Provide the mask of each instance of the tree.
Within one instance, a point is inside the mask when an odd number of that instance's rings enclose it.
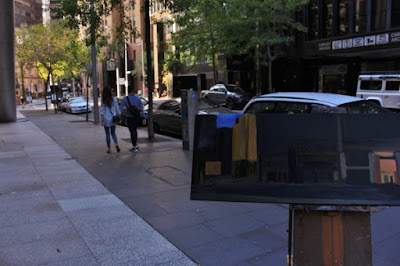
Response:
[[[125,1],[117,0],[64,0],[60,0],[59,6],[53,10],[57,13],[58,17],[64,19],[69,27],[77,29],[84,28],[86,33],[85,35],[85,39],[87,46],[91,46],[92,51],[91,55],[92,59],[92,78],[94,113],[95,124],[99,124],[99,115],[97,87],[97,46],[105,46],[109,37],[105,33],[103,25],[103,18],[111,14],[114,9],[120,17],[120,21],[119,25],[115,25],[114,32],[114,41],[116,40],[125,45],[126,38],[129,33],[133,34],[135,33],[130,20],[126,15],[125,9],[129,6],[125,6]],[[127,3],[132,5],[134,1],[128,1]]]
[[[16,62],[20,70],[21,82],[21,94],[25,99],[24,77],[24,72],[26,68],[32,68],[34,64],[33,51],[29,45],[28,41],[27,41],[29,37],[29,28],[26,24],[22,24],[20,28],[17,28],[15,32],[16,38],[15,50],[16,56]]]
[[[293,31],[306,31],[306,29],[301,23],[296,21],[294,15],[298,8],[308,3],[308,0],[287,0],[283,1],[271,0],[229,0],[226,5],[227,9],[227,15],[223,23],[224,25],[221,37],[225,42],[226,53],[229,55],[248,55],[255,62],[256,76],[256,93],[261,94],[261,77],[260,66],[268,66],[268,80],[269,82],[268,91],[272,92],[272,62],[277,56],[274,52],[276,47],[284,45],[289,45],[294,39]]]
[[[278,46],[289,45],[294,39],[293,31],[307,31],[301,23],[295,21],[295,13],[299,7],[307,4],[309,0],[209,0],[201,1],[177,0],[174,6],[177,12],[175,16],[176,21],[182,29],[175,34],[171,43],[177,47],[176,55],[183,51],[190,51],[190,56],[194,56],[196,60],[206,57],[213,57],[214,72],[216,72],[215,61],[216,56],[221,53],[227,56],[244,56],[255,62],[257,95],[261,93],[261,66],[268,66],[269,91],[272,91],[272,78],[271,74],[272,62],[278,54],[274,52]],[[213,78],[216,79],[216,73]]]
[[[71,41],[77,39],[77,32],[65,28],[62,22],[50,22],[45,25],[41,24],[38,24],[30,26],[24,26],[17,30],[17,37],[18,41],[17,48],[17,57],[21,68],[21,75],[23,76],[24,67],[31,67],[36,66],[38,73],[44,81],[45,85],[45,90],[46,92],[52,76],[56,70],[61,70],[66,58],[67,48]],[[48,110],[46,99],[46,110]]]
[[[175,53],[171,56],[168,62],[176,66],[178,61],[188,57],[193,64],[194,64],[198,61],[205,59],[212,61],[214,79],[215,83],[218,82],[218,66],[217,61],[219,53],[223,53],[223,41],[221,40],[219,35],[221,31],[221,18],[225,16],[225,12],[224,1],[220,0],[214,0],[194,1],[186,2],[181,0],[175,4],[175,8],[182,11],[175,13],[170,23],[176,22],[182,29],[172,36],[171,43],[175,48]]]

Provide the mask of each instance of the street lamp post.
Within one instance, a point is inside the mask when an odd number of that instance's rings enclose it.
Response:
[[[126,39],[124,43],[125,49],[125,63],[124,61],[125,65],[125,93],[126,97],[128,94],[128,68],[127,70],[128,66],[128,47]]]

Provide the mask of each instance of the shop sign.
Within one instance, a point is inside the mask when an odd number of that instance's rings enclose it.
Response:
[[[365,37],[364,38],[364,45],[367,46],[375,45],[376,43],[376,36],[367,36]]]
[[[366,36],[353,38],[351,39],[337,40],[330,42],[323,42],[318,44],[319,51],[337,50],[344,49],[359,47],[368,46],[387,44],[395,42],[400,42],[400,32],[395,32],[390,34],[386,33],[375,35]]]
[[[400,32],[393,32],[395,33],[391,33],[391,42],[400,42]]]
[[[347,40],[343,40],[343,46],[342,44],[343,49],[350,48],[354,47],[353,46],[353,42],[352,39],[345,39]]]
[[[319,51],[322,51],[331,50],[331,42],[322,42],[324,43],[319,43]]]
[[[353,41],[353,47],[360,47],[364,45],[364,38],[362,37],[358,37],[360,38],[354,38]]]
[[[386,34],[382,34],[376,35],[376,44],[385,44],[389,43],[389,35],[387,32]]]

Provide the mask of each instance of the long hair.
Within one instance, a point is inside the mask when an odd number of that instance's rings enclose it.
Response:
[[[107,85],[108,86],[105,86],[103,90],[102,101],[103,104],[111,108],[113,104],[113,98],[112,94],[111,87]]]

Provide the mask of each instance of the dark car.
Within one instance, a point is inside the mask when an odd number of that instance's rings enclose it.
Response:
[[[216,84],[209,89],[211,90],[205,90],[201,91],[201,97],[209,100],[216,104],[224,105],[229,109],[242,109],[253,97],[251,93],[247,92],[238,86],[233,84],[225,86],[224,84]]]
[[[182,127],[181,106],[180,101],[175,99],[171,99],[169,100],[161,101],[154,105],[153,118],[154,131],[157,133],[166,133],[173,136],[180,137],[182,136]],[[206,100],[199,102],[198,110],[198,114],[206,114],[229,113],[235,113],[227,108],[221,107],[216,107],[211,103]]]

